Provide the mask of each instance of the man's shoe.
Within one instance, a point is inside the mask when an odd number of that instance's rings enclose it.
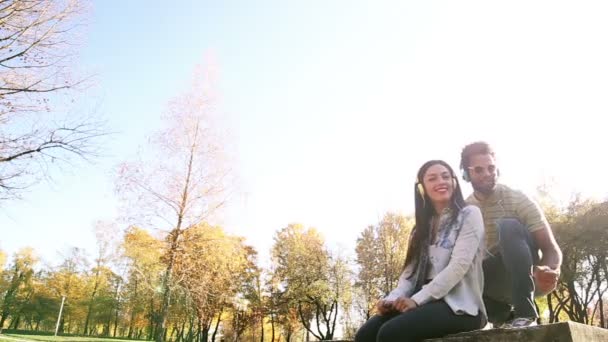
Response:
[[[536,318],[532,318],[520,317],[521,318],[516,318],[511,321],[504,324],[504,325],[500,326],[500,328],[523,328],[533,326],[537,326],[537,320]]]

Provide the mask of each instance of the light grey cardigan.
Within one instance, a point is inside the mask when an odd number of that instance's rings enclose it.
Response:
[[[487,316],[482,296],[484,282],[482,264],[484,248],[484,226],[482,216],[478,207],[470,205],[461,209],[456,220],[450,225],[450,214],[449,210],[443,212],[440,218],[439,228],[435,240],[429,247],[429,263],[427,279],[433,279],[429,283],[423,286],[421,290],[412,295],[414,285],[412,279],[408,279],[414,265],[408,265],[401,274],[396,288],[383,299],[392,301],[401,296],[410,297],[420,306],[432,301],[442,299],[448,304],[455,314],[467,314],[475,316],[480,312],[485,320]]]

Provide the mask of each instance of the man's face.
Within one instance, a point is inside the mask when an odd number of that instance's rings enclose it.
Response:
[[[478,192],[487,195],[491,194],[494,190],[496,186],[497,176],[497,169],[494,157],[488,154],[479,154],[471,156],[468,171],[473,189]]]

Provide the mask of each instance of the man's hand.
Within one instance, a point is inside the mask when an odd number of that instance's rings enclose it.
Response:
[[[377,302],[376,308],[377,310],[380,315],[385,315],[395,310],[393,301],[381,300]]]
[[[556,288],[557,284],[560,274],[559,270],[553,269],[548,266],[534,266],[533,271],[533,276],[535,281],[536,289],[536,293],[540,295],[545,295],[551,292]]]
[[[413,309],[417,307],[418,305],[415,301],[410,298],[404,297],[400,297],[395,300],[395,301],[393,305],[396,310],[402,312],[406,312]]]

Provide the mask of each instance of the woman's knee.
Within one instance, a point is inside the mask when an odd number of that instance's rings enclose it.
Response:
[[[381,320],[377,316],[373,316],[360,327],[357,331],[355,335],[354,342],[376,342],[376,336],[378,331],[382,324]]]
[[[376,336],[375,332],[368,331],[371,329],[366,329],[365,325],[362,325],[357,331],[354,338],[354,342],[375,342],[375,336]]]
[[[376,341],[379,342],[387,342],[394,341],[394,333],[391,329],[387,329],[388,327],[383,326],[378,332],[376,337]]]
[[[400,322],[387,322],[378,330],[376,342],[396,342],[409,341],[410,337],[408,334],[408,327],[406,323],[405,327],[403,324],[397,324]]]

